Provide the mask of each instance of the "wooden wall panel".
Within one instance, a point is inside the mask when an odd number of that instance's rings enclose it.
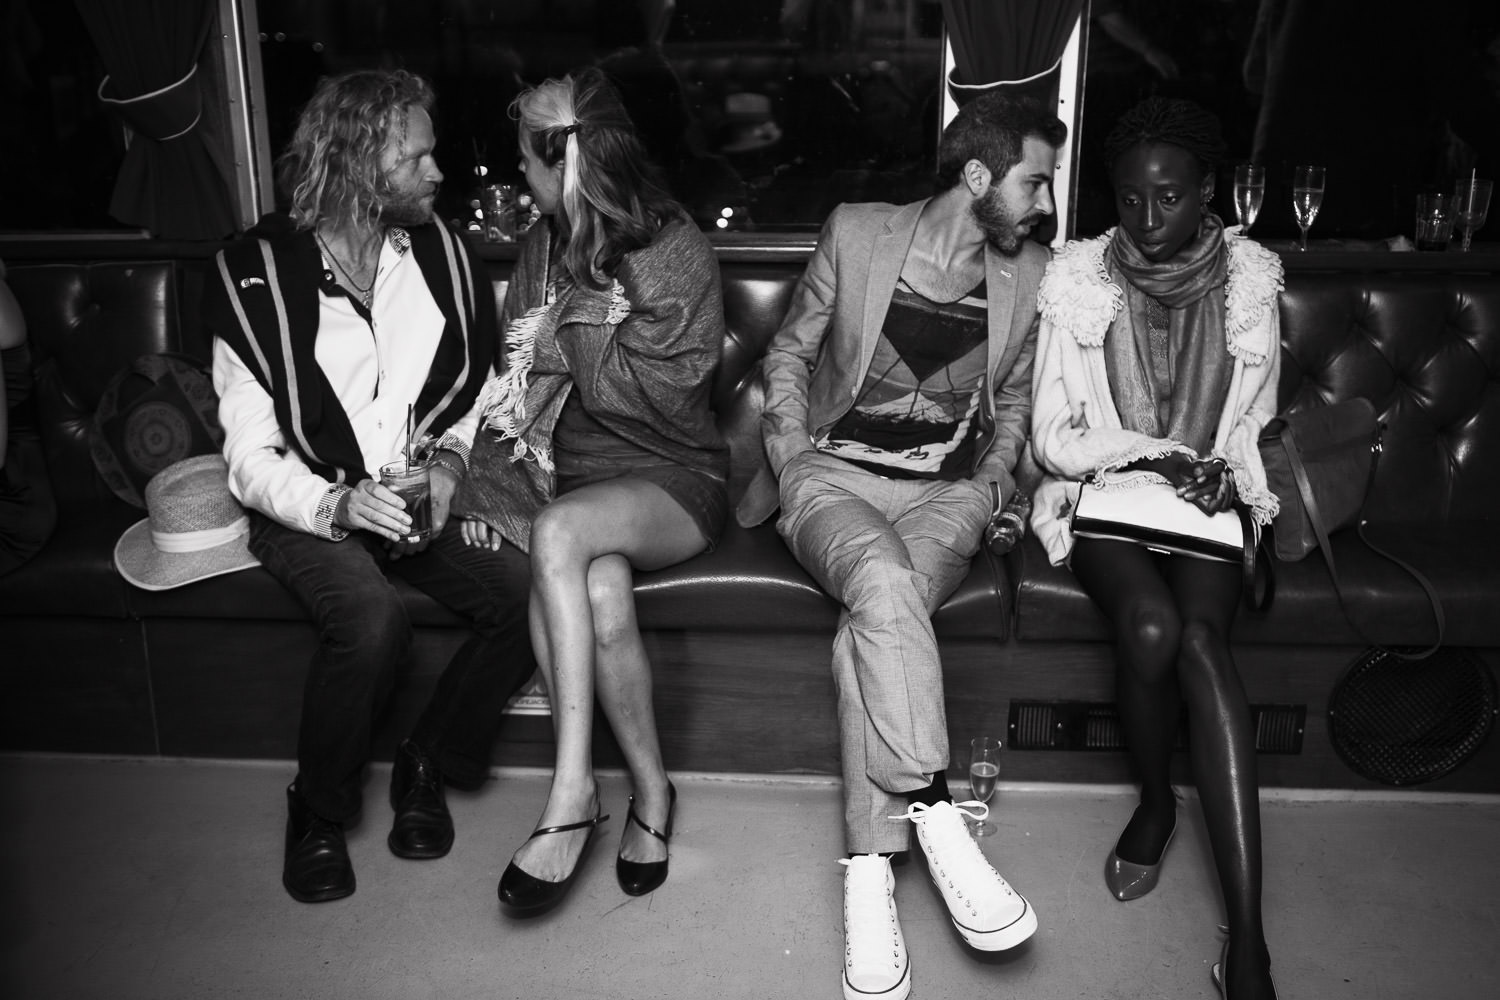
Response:
[[[150,685],[140,624],[124,619],[76,619],[61,627],[55,619],[0,618],[0,750],[150,755],[158,751],[153,725]]]

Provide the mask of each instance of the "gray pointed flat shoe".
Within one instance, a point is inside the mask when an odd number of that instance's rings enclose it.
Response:
[[[1146,895],[1156,887],[1165,855],[1175,833],[1175,826],[1169,835],[1160,855],[1154,864],[1144,865],[1126,861],[1113,851],[1106,864],[1105,881],[1112,894],[1120,901],[1129,901]]]

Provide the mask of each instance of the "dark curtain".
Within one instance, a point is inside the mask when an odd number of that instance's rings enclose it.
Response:
[[[147,228],[154,236],[171,239],[221,239],[236,232],[236,221],[220,155],[201,122],[203,105],[197,68],[214,16],[209,0],[74,0],[108,73],[100,89],[100,98],[132,131],[109,209],[118,221]]]
[[[963,88],[1030,79],[1052,68],[1061,57],[1070,34],[1087,0],[943,0],[943,12],[956,63],[951,82]],[[1056,83],[1053,79],[1045,89],[1055,90]]]

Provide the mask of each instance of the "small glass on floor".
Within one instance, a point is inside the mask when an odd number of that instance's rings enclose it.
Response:
[[[980,736],[971,740],[971,751],[969,767],[970,786],[975,799],[987,804],[994,792],[998,780],[1001,743],[990,736]],[[971,831],[975,837],[989,836],[996,832],[995,825],[986,820],[971,824]]]

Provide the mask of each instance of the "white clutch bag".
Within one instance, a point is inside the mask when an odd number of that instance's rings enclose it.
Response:
[[[1131,542],[1159,552],[1252,565],[1258,533],[1244,506],[1210,515],[1177,495],[1174,488],[1159,475],[1149,472],[1128,472],[1084,482],[1071,514],[1070,527],[1076,536]]]

